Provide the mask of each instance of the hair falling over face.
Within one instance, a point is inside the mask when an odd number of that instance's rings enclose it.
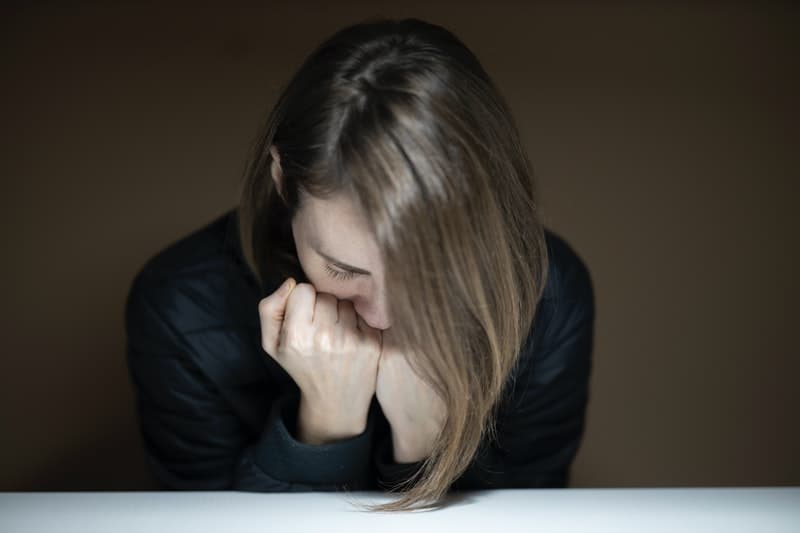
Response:
[[[243,176],[238,214],[241,244],[247,263],[262,285],[270,275],[299,275],[298,265],[291,254],[277,251],[303,194],[322,198],[335,193],[348,193],[367,216],[386,267],[386,291],[399,344],[416,355],[411,365],[439,392],[447,408],[446,424],[434,449],[415,476],[390,491],[400,494],[395,502],[365,507],[373,511],[395,511],[435,507],[471,462],[483,439],[494,439],[498,408],[530,328],[546,281],[548,260],[543,227],[539,218],[532,170],[508,106],[474,54],[446,28],[416,19],[392,20],[378,19],[345,27],[320,44],[307,58],[285,86],[256,139]],[[278,147],[283,175],[283,195],[278,197],[270,173],[270,145]]]

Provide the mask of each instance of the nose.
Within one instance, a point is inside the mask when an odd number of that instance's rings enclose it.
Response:
[[[354,306],[356,311],[369,326],[373,328],[382,330],[390,328],[390,321],[386,312],[375,312],[375,306],[364,305],[359,303]]]
[[[372,321],[367,319],[368,318],[364,318],[365,322],[371,327],[375,329],[381,330],[388,329],[390,326],[387,321],[373,322]]]

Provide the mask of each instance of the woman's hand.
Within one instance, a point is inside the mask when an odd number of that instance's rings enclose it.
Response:
[[[299,440],[312,444],[320,444],[358,435],[366,429],[368,412],[376,386],[376,379],[381,347],[381,332],[365,323],[355,311],[351,302],[326,293],[318,293],[312,284],[297,283],[290,277],[278,290],[260,301],[258,305],[264,350],[277,361],[296,382],[301,392],[297,421]]]
[[[446,410],[444,403],[437,393],[412,370],[404,354],[400,352],[393,346],[391,328],[382,331],[383,340],[377,378],[376,396],[391,427],[395,463],[408,463],[420,461],[430,455],[436,438],[444,425]]]

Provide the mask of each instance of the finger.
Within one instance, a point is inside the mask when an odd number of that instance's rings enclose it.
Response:
[[[284,319],[287,325],[295,324],[296,325],[310,325],[312,321],[316,297],[317,293],[313,285],[306,283],[298,283],[290,295],[286,305],[285,317]]]
[[[348,300],[338,300],[338,322],[344,327],[351,329],[357,329],[357,315],[354,309],[352,302]]]
[[[316,296],[313,319],[313,324],[335,324],[338,320],[338,311],[337,298],[333,295],[328,293],[318,292]]]
[[[382,341],[385,346],[388,346],[392,344],[392,340],[394,335],[393,329],[389,328],[388,329],[382,330],[381,335],[382,333]]]
[[[260,301],[258,305],[258,310],[261,324],[262,340],[262,346],[267,353],[274,356],[276,355],[278,342],[282,325],[285,318],[286,304],[296,284],[295,280],[290,277],[285,280],[278,289]]]
[[[381,330],[372,327],[367,324],[361,316],[362,315],[357,315],[357,327],[365,337],[372,338],[375,342],[380,342],[381,336]]]

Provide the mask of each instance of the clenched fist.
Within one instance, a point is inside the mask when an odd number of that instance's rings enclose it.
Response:
[[[362,433],[366,428],[368,412],[376,387],[376,378],[381,351],[382,331],[370,327],[355,311],[350,301],[340,300],[328,293],[317,293],[313,285],[305,283],[296,284],[294,278],[288,278],[280,288],[259,302],[258,308],[260,317],[263,349],[281,365],[297,384],[301,392],[297,421],[298,440],[311,444],[321,444],[351,437]]]

